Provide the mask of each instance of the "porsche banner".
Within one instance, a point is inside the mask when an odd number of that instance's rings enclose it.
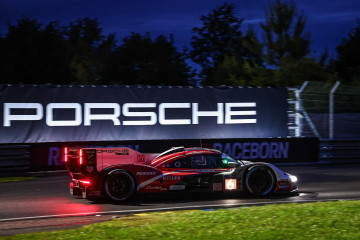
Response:
[[[0,143],[38,143],[92,141],[154,140],[169,139],[250,138],[287,137],[287,90],[283,88],[269,88],[213,87],[140,87],[118,86],[63,86],[41,85],[37,86],[29,85],[0,85]]]

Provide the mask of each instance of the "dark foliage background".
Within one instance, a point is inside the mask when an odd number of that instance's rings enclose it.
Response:
[[[201,26],[194,27],[189,49],[180,50],[174,46],[174,36],[152,36],[148,34],[133,33],[118,42],[115,33],[105,35],[98,19],[85,17],[63,25],[56,21],[43,24],[36,19],[22,17],[14,24],[9,24],[7,33],[0,37],[0,83],[7,84],[11,83],[40,84],[48,83],[59,84],[84,84],[167,85],[182,86],[186,85],[273,86],[298,86],[304,81],[332,82],[341,81],[351,85],[360,85],[360,21],[336,49],[336,56],[330,58],[325,50],[322,54],[314,54],[311,48],[311,33],[306,30],[307,18],[305,13],[298,9],[294,1],[284,1],[276,0],[270,1],[264,13],[265,20],[261,25],[261,34],[258,34],[251,25],[245,32],[243,26],[244,19],[237,17],[235,5],[226,3],[215,8],[206,15],[200,16]]]

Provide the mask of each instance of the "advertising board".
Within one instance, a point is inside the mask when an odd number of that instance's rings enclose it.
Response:
[[[98,86],[0,85],[0,143],[46,143],[100,141],[151,140],[178,139],[200,139],[287,137],[288,133],[287,122],[287,92],[286,88],[281,88],[201,87],[139,87],[117,86]]]

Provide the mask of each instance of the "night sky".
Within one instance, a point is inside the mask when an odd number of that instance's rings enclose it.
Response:
[[[97,17],[105,34],[115,33],[119,42],[132,32],[139,33],[149,32],[153,38],[161,34],[167,35],[174,33],[175,45],[180,49],[184,47],[190,47],[190,42],[193,27],[201,25],[200,17],[207,14],[217,6],[223,4],[224,0],[105,0],[0,0],[0,35],[6,35],[8,23],[15,24],[17,19],[23,16],[37,19],[41,22],[46,24],[54,20],[59,20],[60,24],[66,24],[79,18],[92,17]],[[308,17],[307,28],[311,33],[312,38],[312,50],[321,53],[327,47],[330,53],[334,56],[336,46],[340,44],[343,37],[347,36],[351,29],[356,26],[356,19],[360,17],[360,0],[302,0],[296,2],[299,10],[303,10]],[[230,0],[226,2],[236,4],[237,17],[244,19],[243,32],[247,29],[248,24],[253,24],[261,37],[260,23],[264,21],[265,9],[269,0]]]

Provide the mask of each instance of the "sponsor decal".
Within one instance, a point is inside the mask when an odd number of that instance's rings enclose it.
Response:
[[[117,155],[129,155],[129,150],[127,149],[114,149],[106,150],[108,149],[104,149],[100,150],[100,152],[105,153],[115,153]]]
[[[180,180],[180,176],[164,176],[163,179],[165,181],[176,181],[174,180],[179,181]]]
[[[185,185],[170,185],[169,190],[185,190]]]
[[[265,141],[267,142],[247,142],[239,143],[241,142],[225,143],[214,143],[213,148],[233,157],[237,159],[287,159],[289,155],[289,150],[290,142],[271,142]]]
[[[136,151],[139,151],[140,147],[140,145],[110,145],[108,146],[86,146],[83,148],[120,148],[127,147]],[[129,155],[129,151],[128,149],[110,150],[110,151],[102,149],[97,149],[96,152],[99,153],[107,152],[110,153],[115,152],[117,156],[118,155]]]
[[[205,173],[210,172],[214,172],[214,169],[198,169],[197,172]]]
[[[279,184],[279,188],[288,188],[289,186],[289,182],[287,181],[280,181]]]
[[[155,175],[156,175],[156,172],[137,172],[136,175],[144,176]]]
[[[168,189],[163,187],[157,186],[147,186],[146,189],[149,190],[154,190],[167,191]]]
[[[237,179],[225,179],[225,190],[236,190],[237,188]]]
[[[114,154],[118,155],[129,155],[129,153],[124,153],[123,153],[118,152]]]
[[[213,183],[213,191],[222,191],[222,183]]]
[[[141,154],[142,155],[137,155],[137,162],[145,162],[145,155]]]

